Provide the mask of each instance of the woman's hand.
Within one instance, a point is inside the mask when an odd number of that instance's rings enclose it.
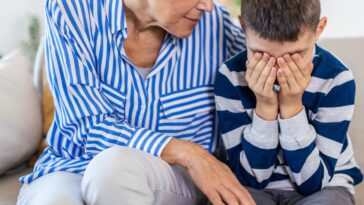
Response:
[[[229,168],[228,166],[218,160],[212,155],[203,149],[198,145],[194,143],[177,139],[172,139],[163,150],[161,158],[171,164],[178,164],[186,168],[189,174],[196,185],[208,198],[214,205],[222,205],[226,204],[231,205],[254,205],[255,203],[248,191],[243,187]]]
[[[273,88],[276,77],[277,70],[274,66],[277,60],[265,53],[263,55],[260,53],[254,53],[253,57],[247,61],[247,69],[245,77],[249,87],[254,93],[256,97],[256,112],[258,116],[265,120],[273,121],[277,119],[278,111],[278,98],[276,93]]]

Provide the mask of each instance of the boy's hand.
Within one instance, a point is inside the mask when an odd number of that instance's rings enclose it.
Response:
[[[278,58],[277,63],[278,61],[279,68],[277,73],[278,79],[281,89],[278,94],[279,106],[281,118],[285,119],[290,118],[298,114],[303,108],[302,101],[302,97],[305,90],[308,86],[311,80],[311,74],[313,67],[312,63],[308,64],[304,63],[303,60],[299,54],[295,54],[291,55],[287,54],[282,57]]]
[[[255,95],[257,100],[256,111],[257,115],[263,119],[272,121],[277,119],[278,109],[278,100],[277,93],[273,89],[274,83],[276,79],[277,73],[277,68],[273,68],[276,62],[275,58],[271,57],[267,54],[255,53],[253,58],[247,61],[247,70],[245,78],[248,83],[249,88],[253,91]]]

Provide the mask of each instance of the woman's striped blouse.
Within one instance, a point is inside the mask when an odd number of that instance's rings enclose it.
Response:
[[[45,5],[46,23],[46,62],[49,86],[55,100],[55,118],[47,137],[48,147],[37,161],[33,173],[19,179],[23,183],[29,183],[40,176],[57,171],[64,171],[82,174],[89,162],[98,153],[112,146],[126,146],[141,150],[159,157],[164,147],[172,137],[191,141],[197,143],[207,150],[213,151],[216,142],[214,97],[213,87],[216,71],[226,59],[245,48],[245,38],[241,29],[232,23],[227,12],[216,4],[212,13],[205,13],[190,37],[183,39],[167,34],[165,38],[157,60],[146,79],[141,76],[127,57],[123,48],[123,41],[127,38],[128,32],[121,0],[97,0],[83,1],[61,0],[47,0]]]

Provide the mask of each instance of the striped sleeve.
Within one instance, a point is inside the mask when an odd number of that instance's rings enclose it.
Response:
[[[314,117],[312,122],[308,121],[305,109],[295,117],[285,120],[279,119],[279,123],[281,131],[280,141],[285,159],[289,167],[288,171],[297,186],[300,193],[307,195],[317,192],[326,186],[330,181],[334,174],[337,161],[345,146],[343,146],[347,139],[348,128],[353,114],[355,95],[355,85],[351,71],[345,70],[332,80],[332,84],[328,89],[318,108],[317,113],[313,113]]]
[[[245,72],[230,71],[226,65],[223,65],[217,74],[215,88],[215,97],[218,116],[219,127],[221,131],[222,137],[227,153],[229,166],[236,175],[242,184],[248,186],[258,189],[265,188],[269,182],[269,180],[273,173],[278,153],[278,121],[266,121],[258,117],[255,113],[254,109],[244,107],[245,102],[241,100],[240,93],[242,89],[250,93],[244,81]]]
[[[45,14],[47,22],[46,43],[46,52],[48,79],[55,102],[55,121],[61,132],[76,142],[86,146],[86,153],[95,154],[113,145],[128,146],[159,156],[164,147],[168,142],[170,137],[163,134],[146,129],[130,126],[123,115],[115,114],[116,107],[111,104],[106,96],[109,95],[120,98],[119,93],[113,92],[100,82],[95,67],[95,60],[92,56],[92,44],[87,41],[88,35],[79,20],[75,19],[70,19],[67,14],[68,10],[67,5],[58,5],[57,1],[47,1]],[[120,107],[124,106],[121,99]]]
[[[240,25],[236,24],[231,17],[228,11],[223,7],[217,7],[222,10],[221,11],[223,15],[223,24],[225,35],[225,44],[227,51],[226,59],[228,59],[246,49],[245,40],[245,35]]]

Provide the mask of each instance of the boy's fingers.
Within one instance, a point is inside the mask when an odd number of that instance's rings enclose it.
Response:
[[[278,64],[280,68],[283,72],[287,83],[290,89],[294,89],[297,84],[296,80],[291,70],[286,63],[283,58],[281,58],[278,60]]]
[[[306,80],[303,74],[303,73],[295,63],[296,62],[292,61],[291,56],[287,54],[285,55],[284,55],[283,59],[281,58],[277,61],[279,62],[283,60],[283,62],[285,62],[290,69],[297,83],[304,87],[304,84],[301,84],[306,82]]]
[[[249,62],[247,59],[246,64],[246,79],[249,79],[251,75],[252,71],[252,69],[253,68],[249,67]]]
[[[261,59],[262,59],[263,55],[260,53],[254,53],[253,58],[248,60],[246,65],[247,67],[247,77],[250,78],[252,73],[252,72]]]
[[[269,76],[266,81],[264,87],[264,92],[269,92],[273,90],[274,83],[276,79],[277,72],[277,68],[273,67],[270,71]]]
[[[270,75],[271,70],[272,68],[275,64],[276,61],[272,56],[266,65],[264,69],[259,77],[257,84],[261,90],[263,90],[266,82],[268,78]]]
[[[271,57],[267,54],[264,54],[262,58],[258,63],[252,72],[250,80],[253,82],[257,82],[263,70],[267,64],[270,58]]]
[[[294,63],[298,66],[299,69],[302,73],[304,77],[308,77],[311,73],[311,71],[309,69],[309,65],[308,65],[304,62],[302,58],[299,54],[295,53],[296,54],[293,54],[291,59],[292,59]]]
[[[254,54],[252,59],[249,59],[249,64],[250,62],[249,66],[254,67],[258,64],[259,61],[263,58],[263,54],[261,53],[257,53],[259,52],[255,53]]]
[[[281,90],[289,90],[289,88],[286,78],[282,69],[278,69],[277,74],[277,76],[278,82],[281,88]]]
[[[309,76],[311,76],[314,66],[315,65],[311,62],[308,67],[309,68],[308,73],[309,71]]]

